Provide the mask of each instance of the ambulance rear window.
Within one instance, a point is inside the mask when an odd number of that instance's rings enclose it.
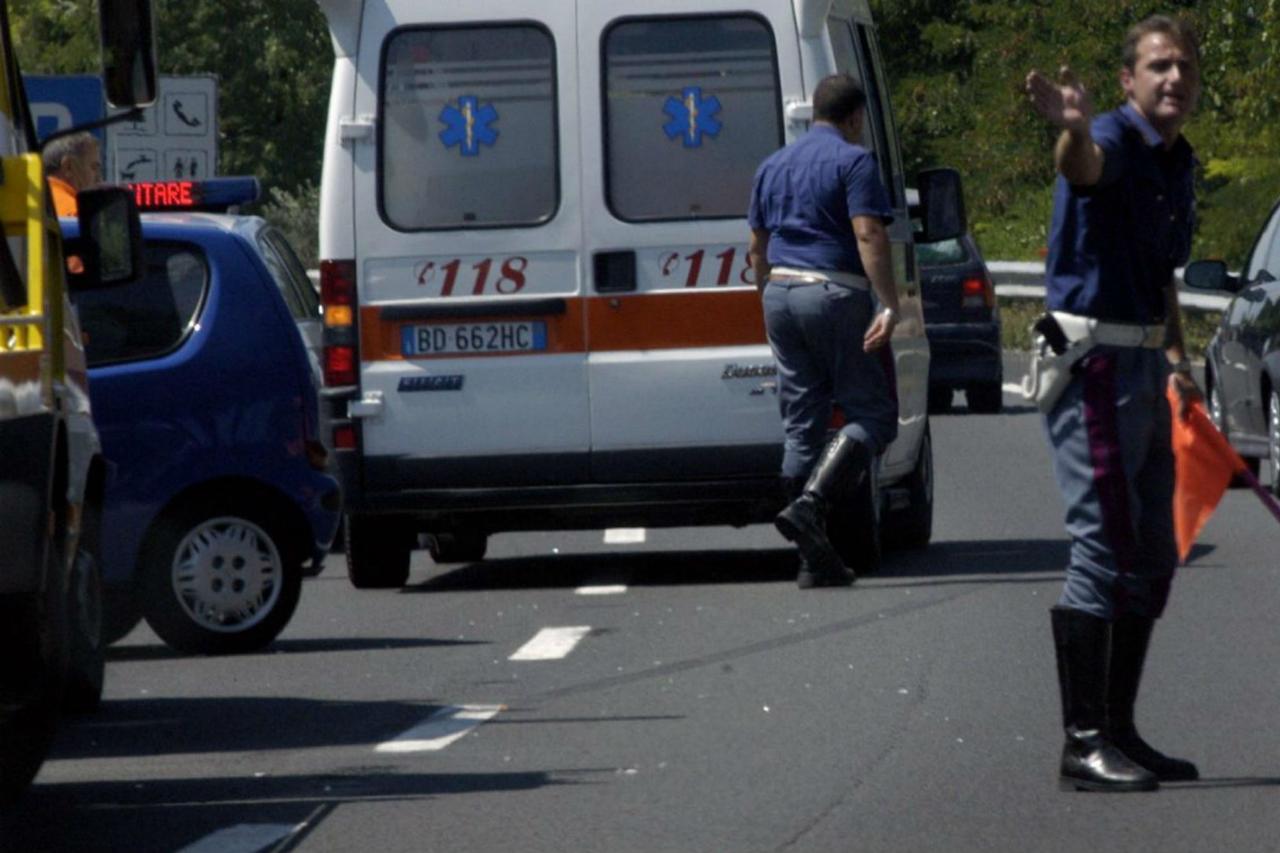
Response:
[[[774,37],[767,23],[758,17],[741,15],[632,19],[615,24],[604,35],[607,183],[608,202],[615,215],[629,221],[744,217],[754,175],[761,161],[784,143]]]
[[[553,37],[543,28],[532,23],[490,26],[405,28],[392,33],[386,44],[381,82],[380,201],[385,220],[400,231],[536,225],[551,219],[559,203],[555,61]]]

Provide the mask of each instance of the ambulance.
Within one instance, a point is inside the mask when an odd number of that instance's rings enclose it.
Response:
[[[754,170],[769,154],[807,130],[813,113],[809,95],[822,76],[845,71],[860,80],[870,97],[864,144],[876,153],[896,214],[890,230],[902,318],[891,346],[900,415],[899,437],[885,452],[865,495],[851,495],[831,530],[848,562],[865,572],[880,558],[880,534],[914,546],[928,543],[932,516],[932,453],[926,409],[928,355],[902,163],[876,31],[866,0],[492,0],[452,4],[397,0],[318,0],[328,20],[336,56],[327,126],[320,203],[320,274],[325,323],[324,369],[335,451],[346,495],[346,548],[350,580],[358,587],[397,587],[406,581],[411,549],[424,541],[439,562],[482,559],[489,534],[512,530],[767,523],[782,505],[778,474],[782,445],[776,373],[746,252],[746,212]],[[950,169],[918,175],[926,238],[941,239],[964,231],[959,176]]]

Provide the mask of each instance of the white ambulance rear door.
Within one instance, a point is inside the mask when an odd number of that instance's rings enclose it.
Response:
[[[366,489],[547,484],[579,481],[586,477],[589,437],[581,292],[578,106],[574,0],[490,0],[484,3],[425,4],[411,0],[372,0],[366,6],[359,61],[356,113],[376,116],[375,139],[356,148],[354,185],[361,358],[360,382],[365,411],[362,430]]]
[[[753,176],[761,161],[786,142],[783,100],[804,100],[791,3],[756,0],[654,0],[623,5],[585,2],[579,4],[587,333],[593,478],[603,481],[767,476],[777,474],[782,440],[774,363],[766,340],[760,300],[745,257],[749,234],[746,216]]]

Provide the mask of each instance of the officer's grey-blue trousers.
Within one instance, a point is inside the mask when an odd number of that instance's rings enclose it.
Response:
[[[1045,421],[1056,477],[1066,505],[1066,528],[1071,538],[1070,560],[1060,604],[1110,620],[1126,614],[1158,619],[1167,603],[1177,559],[1172,513],[1174,462],[1171,446],[1171,412],[1166,396],[1169,367],[1163,350],[1099,347],[1077,365],[1075,377]]]
[[[892,361],[888,346],[874,354],[863,351],[863,339],[871,320],[872,306],[870,292],[831,283],[794,283],[771,281],[765,288],[763,301],[766,330],[778,367],[778,397],[785,433],[782,477],[806,479],[826,443],[834,404],[839,406],[846,421],[840,432],[866,445],[874,458],[897,435],[897,400],[886,367],[891,370]]]

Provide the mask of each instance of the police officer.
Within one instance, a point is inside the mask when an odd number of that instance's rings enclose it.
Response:
[[[1177,392],[1180,417],[1189,401],[1200,399],[1184,349],[1174,271],[1188,256],[1194,221],[1193,151],[1181,133],[1200,91],[1198,44],[1194,32],[1182,21],[1155,15],[1135,25],[1126,36],[1119,78],[1127,101],[1120,108],[1093,118],[1089,96],[1065,67],[1057,85],[1033,70],[1026,85],[1035,110],[1062,131],[1054,152],[1057,179],[1046,269],[1046,304],[1069,342],[1084,340],[1090,348],[1045,422],[1055,473],[1064,498],[1071,549],[1063,594],[1051,613],[1066,736],[1060,767],[1061,787],[1105,791],[1153,790],[1160,780],[1197,779],[1195,764],[1161,754],[1141,739],[1134,725],[1134,705],[1153,625],[1165,608],[1177,557],[1172,519],[1174,476],[1167,383]]]
[[[778,367],[779,401],[786,434],[781,476],[791,502],[776,518],[777,529],[800,548],[801,564],[797,582],[800,587],[849,585],[855,579],[827,538],[826,519],[833,498],[864,483],[874,459],[897,434],[897,404],[877,351],[887,344],[897,320],[898,300],[893,280],[886,224],[893,216],[874,156],[859,144],[865,119],[865,93],[855,80],[844,74],[825,77],[814,90],[814,127],[799,140],[771,155],[756,172],[749,212],[751,262],[758,286],[762,288],[766,329]],[[847,421],[832,441],[825,442],[834,404],[839,406]],[[873,315],[872,288],[884,309]]]

